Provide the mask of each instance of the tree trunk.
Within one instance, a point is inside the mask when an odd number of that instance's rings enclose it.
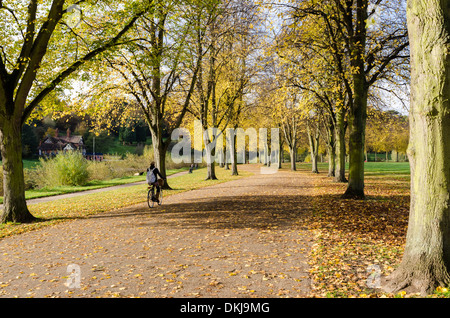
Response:
[[[450,0],[432,1],[423,2],[418,0],[409,0],[407,9],[408,29],[410,37],[411,57],[411,103],[410,126],[410,141],[408,152],[411,168],[411,198],[409,222],[405,250],[401,264],[389,278],[383,289],[393,292],[403,289],[409,292],[419,292],[424,295],[433,292],[437,286],[448,286],[450,282],[449,268],[450,264],[450,144],[447,139],[450,134],[450,55],[449,51],[450,25]]]
[[[296,146],[294,146],[289,148],[290,156],[291,171],[296,171]]]
[[[337,128],[335,122],[330,118],[327,128],[327,138],[328,166],[328,177],[334,177],[335,175],[336,161],[336,134],[335,132]]]
[[[230,170],[229,166],[229,162],[231,159],[231,157],[230,159],[228,155],[227,157],[227,153],[226,151],[225,158],[225,170]]]
[[[328,150],[328,156],[329,166],[328,173],[328,177],[333,177],[335,176],[336,158],[336,150],[334,146],[330,146]]]
[[[240,174],[238,174],[237,163],[237,138],[236,134],[233,134],[232,139],[233,137],[232,146],[233,148],[231,154],[233,156],[232,161],[232,171],[231,175],[235,175],[236,176]]]
[[[315,151],[311,153],[312,167],[312,173],[316,173],[317,174],[319,173],[318,166],[318,153],[316,149]]]
[[[157,129],[150,128],[152,136],[152,141],[154,153],[154,158],[155,164],[158,169],[162,175],[166,178],[167,176],[166,167],[166,155],[167,149],[169,144],[163,142],[162,137],[162,129],[156,128]],[[164,183],[163,189],[171,189],[167,181]]]
[[[25,196],[25,189],[22,157],[21,124],[20,120],[6,119],[3,122],[3,126],[0,132],[0,149],[2,157],[3,167],[4,203],[4,208],[0,219],[0,223],[12,222],[19,223],[28,223],[34,221],[35,217],[31,215],[27,207]]]
[[[336,112],[336,162],[335,175],[334,182],[347,182],[345,175],[345,169],[346,163],[345,156],[346,158],[345,139],[345,129],[346,131],[344,116],[345,118],[345,110],[342,106],[342,109]]]
[[[319,140],[320,137],[319,132],[319,126],[315,127],[313,132],[308,124],[307,126],[307,130],[310,148],[310,152],[312,165],[312,173],[319,173],[317,164],[318,162]]]
[[[367,110],[367,89],[364,78],[355,79],[355,89],[354,104],[350,113],[350,117],[349,124],[350,128],[349,149],[349,182],[348,187],[343,197],[345,198],[360,199],[364,199],[364,155],[365,133]]]
[[[281,142],[280,144],[280,148],[278,154],[278,169],[281,169],[282,168],[283,152],[283,148]]]
[[[349,142],[349,152],[350,156],[349,163],[349,180],[348,187],[343,197],[345,198],[364,199],[364,156],[365,132],[367,113],[368,84],[366,79],[365,68],[366,67],[364,57],[366,53],[366,39],[367,33],[366,22],[368,14],[367,10],[368,0],[356,0],[356,21],[354,34],[351,39],[351,54],[350,63],[353,70],[352,78],[353,90],[353,99],[350,106],[349,113],[349,125],[350,129]]]
[[[220,168],[224,168],[225,164],[224,155],[224,151],[222,150],[220,150],[219,155],[220,156],[219,159],[220,157],[219,166]]]
[[[217,178],[215,172],[215,165],[214,161],[212,162],[207,164],[207,176],[205,180],[217,180]]]
[[[213,143],[211,143],[211,139],[210,137],[209,139],[209,134],[205,134],[208,135],[207,141],[206,139],[205,142],[206,154],[207,162],[207,176],[205,180],[217,180],[217,178],[215,172],[215,157],[216,151],[214,146],[213,148]]]

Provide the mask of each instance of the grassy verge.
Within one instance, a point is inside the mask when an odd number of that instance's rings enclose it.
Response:
[[[29,207],[30,211],[35,217],[39,218],[38,221],[31,224],[0,224],[0,238],[37,229],[64,221],[73,219],[82,218],[95,214],[125,207],[144,202],[146,201],[147,191],[147,185],[139,185],[100,193],[90,194],[72,198],[31,205]],[[191,174],[187,174],[168,179],[169,184],[173,190],[167,190],[164,194],[165,197],[178,193],[233,180],[252,175],[249,172],[241,171],[239,176],[231,176],[229,170],[220,169],[216,169],[218,180],[204,180],[206,176],[206,168],[196,170]]]

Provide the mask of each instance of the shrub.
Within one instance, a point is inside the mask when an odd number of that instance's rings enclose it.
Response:
[[[88,163],[79,152],[68,152],[59,154],[53,159],[40,159],[41,165],[34,171],[34,181],[37,187],[41,188],[70,185],[71,186],[85,185],[87,183],[89,176],[88,168]]]

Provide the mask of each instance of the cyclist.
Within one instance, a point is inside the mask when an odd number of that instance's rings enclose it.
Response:
[[[160,185],[158,181],[158,176],[166,182],[166,178],[163,177],[158,168],[155,167],[155,162],[151,162],[150,166],[147,170],[147,175],[146,179],[149,186],[155,186],[157,190],[156,197],[151,199],[159,204]]]

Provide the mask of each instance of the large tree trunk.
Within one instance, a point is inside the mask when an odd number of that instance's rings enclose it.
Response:
[[[348,187],[343,197],[345,198],[364,199],[364,155],[365,133],[367,113],[368,84],[366,80],[365,67],[365,61],[364,59],[366,47],[366,22],[368,14],[367,11],[368,0],[356,0],[356,28],[354,34],[351,39],[351,64],[353,71],[352,77],[353,89],[353,99],[349,111],[349,125],[350,129],[349,142],[349,180]]]
[[[355,93],[354,106],[350,113],[350,118],[349,122],[350,126],[349,145],[349,182],[348,187],[344,195],[344,198],[362,199],[365,197],[364,192],[364,154],[365,132],[367,109],[367,91],[364,82],[360,83],[358,81],[358,90],[355,86]]]
[[[410,143],[408,152],[411,168],[411,198],[409,222],[405,250],[401,264],[389,278],[385,289],[392,292],[402,289],[412,292],[427,294],[433,292],[437,286],[448,286],[450,282],[449,268],[450,264],[450,144],[448,140],[450,133],[450,54],[449,49],[450,27],[450,0],[436,0],[424,2],[417,0],[409,0],[407,9],[408,27],[410,37],[411,57],[411,103],[410,126]]]
[[[0,131],[0,149],[2,157],[3,167],[4,203],[4,208],[0,219],[0,223],[12,222],[21,223],[26,223],[31,222],[35,219],[28,210],[25,198],[25,192],[24,177],[22,157],[21,124],[20,120],[9,119],[5,119],[1,130]]]
[[[217,178],[215,172],[215,162],[213,161],[207,164],[207,176],[205,180],[217,180]]]
[[[334,182],[347,182],[345,175],[345,159],[346,155],[345,142],[345,129],[346,131],[345,122],[345,110],[342,106],[342,109],[336,112],[336,162],[335,175]]]
[[[214,144],[208,134],[204,133],[209,136],[208,137],[205,141],[206,154],[207,164],[207,176],[205,180],[217,180],[217,178],[215,172],[215,161],[216,147],[213,147]],[[204,130],[206,131],[205,127]]]
[[[165,179],[167,176],[166,165],[166,155],[167,149],[169,144],[163,142],[162,137],[162,129],[157,127],[150,128],[152,136],[152,141],[154,153],[154,158],[155,164],[158,169]],[[163,189],[171,189],[167,181],[164,183]]]
[[[312,168],[312,173],[316,173],[317,174],[319,173],[318,166],[318,151],[314,150],[311,154]]]

